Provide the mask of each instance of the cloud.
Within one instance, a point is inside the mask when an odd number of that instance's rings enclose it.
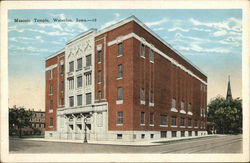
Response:
[[[168,21],[168,19],[164,18],[162,18],[162,19],[158,21],[150,22],[145,23],[145,25],[147,25],[149,27],[160,25]]]
[[[191,31],[189,29],[185,29],[180,27],[174,27],[167,30],[171,32],[173,31],[177,31],[188,32]]]
[[[227,31],[225,30],[220,30],[222,31],[217,31],[213,33],[213,36],[216,37],[223,36],[227,34]]]
[[[11,45],[10,47],[9,45],[9,50],[11,50],[10,54],[11,53],[13,53],[13,51],[18,52],[14,54],[21,54],[23,53],[18,51],[24,51],[26,55],[27,54],[30,54],[35,55],[37,52],[38,54],[42,52],[47,52],[51,53],[53,52],[52,50],[37,48],[29,46],[25,47],[23,47]]]
[[[120,17],[120,14],[118,13],[113,14],[116,16],[114,17]]]
[[[153,31],[158,31],[165,30],[165,28],[161,27],[157,28],[154,28]]]

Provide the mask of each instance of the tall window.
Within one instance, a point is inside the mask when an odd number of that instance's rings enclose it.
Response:
[[[64,98],[61,98],[60,100],[60,104],[63,105],[64,105]]]
[[[188,112],[192,112],[191,108],[192,109],[191,107],[191,103],[189,103],[188,106]]]
[[[86,58],[86,67],[92,66],[91,65],[91,55],[87,55]]]
[[[53,78],[53,69],[51,70],[49,70],[49,79],[52,80]]]
[[[117,119],[116,123],[119,124],[123,124],[123,112],[117,112]]]
[[[64,81],[61,81],[61,91],[64,91]]]
[[[149,57],[150,61],[154,62],[154,52],[151,48],[150,51],[150,56]]]
[[[171,126],[176,126],[177,125],[176,122],[176,117],[171,117]]]
[[[117,49],[117,56],[122,56],[122,43],[119,43]]]
[[[91,73],[87,73],[85,74],[86,80],[86,86],[91,85],[91,80],[92,82],[91,76],[92,78]]]
[[[150,115],[149,119],[150,125],[153,125],[154,123],[154,113],[150,113]]]
[[[82,95],[77,95],[77,106],[81,106],[82,104]]]
[[[140,51],[140,55],[141,57],[145,57],[145,45],[143,44],[141,44]]]
[[[192,119],[190,118],[188,118],[188,126],[191,127],[192,123]]]
[[[117,100],[123,100],[123,96],[121,95],[123,94],[122,91],[123,93],[122,87],[118,87],[117,90]]]
[[[49,120],[49,124],[52,128],[53,124],[53,118],[50,118]]]
[[[80,59],[77,59],[77,69],[80,70],[82,69],[82,58],[78,58]]]
[[[82,76],[78,76],[77,79],[77,88],[83,87],[82,86]]]
[[[74,89],[74,78],[72,77],[70,78],[68,78],[69,85],[69,89]]]
[[[70,96],[69,99],[69,106],[72,107],[74,106],[74,96]]]
[[[49,85],[49,94],[52,95],[53,93],[53,89],[52,85]]]
[[[63,63],[60,67],[60,73],[63,74],[64,74],[64,65]]]
[[[86,105],[91,104],[91,93],[87,93],[86,96]]]
[[[154,96],[153,91],[150,91],[149,94],[149,101],[150,103],[154,103]]]
[[[99,89],[98,93],[98,97],[97,98],[100,103],[101,99],[101,91]]]
[[[160,115],[160,125],[167,125],[167,116],[165,115]]]
[[[181,104],[181,110],[184,110],[184,101],[182,99]]]
[[[141,88],[140,91],[140,99],[141,101],[145,101],[145,93],[144,88]]]
[[[185,126],[185,118],[181,117],[180,118],[180,126]]]
[[[69,72],[73,72],[74,70],[74,61],[70,61],[72,62],[69,62]]]
[[[203,128],[204,126],[204,124],[202,120],[200,123],[200,127]]]
[[[103,51],[100,50],[98,51],[97,52],[97,59],[98,63],[101,63],[101,52]]]
[[[50,111],[53,110],[53,100],[50,100],[49,103],[49,109]]]
[[[198,121],[196,120],[194,120],[194,127],[198,127]]]
[[[122,68],[122,64],[119,64],[117,70],[117,78],[122,78],[123,69]]]
[[[140,112],[140,124],[145,124],[145,112]]]
[[[176,99],[174,98],[172,98],[172,108],[176,108]]]
[[[101,71],[100,69],[97,73],[97,82],[100,83],[101,83]]]

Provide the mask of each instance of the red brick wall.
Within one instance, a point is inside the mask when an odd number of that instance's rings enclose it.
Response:
[[[64,81],[64,74],[61,74],[60,71],[60,61],[63,60],[64,62],[64,52],[63,52],[59,54],[50,59],[46,60],[45,66],[46,68],[52,65],[57,64],[57,67],[53,68],[53,78],[54,79],[50,80],[49,71],[46,71],[45,74],[45,78],[46,82],[45,87],[45,130],[48,131],[52,131],[56,130],[56,111],[59,106],[60,102],[60,98],[64,97],[64,91],[61,91],[61,81]],[[52,109],[53,107],[53,111],[51,114],[49,111],[49,104],[50,100],[53,100],[53,104]],[[53,118],[53,127],[51,128],[49,127],[50,123],[50,118]],[[49,95],[49,88],[51,84],[53,89],[52,91],[52,95]]]

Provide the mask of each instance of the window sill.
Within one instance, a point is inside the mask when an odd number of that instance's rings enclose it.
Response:
[[[189,115],[193,115],[193,113],[189,111],[187,114]]]
[[[141,100],[140,103],[141,105],[145,105],[145,101]]]
[[[186,114],[186,111],[182,110],[180,110],[180,113],[185,114]]]
[[[116,78],[116,80],[122,80],[123,78],[121,76],[120,78]]]
[[[54,94],[49,94],[49,96],[52,96]]]
[[[49,109],[49,113],[53,113],[53,112],[52,108],[50,111]]]
[[[154,127],[154,124],[150,124],[149,126]]]
[[[150,63],[154,63],[154,61],[150,61]]]
[[[171,127],[176,128],[178,127],[175,125],[171,125]]]
[[[145,126],[145,124],[140,124],[140,126]]]
[[[98,64],[101,64],[101,62],[98,62]]]
[[[154,103],[149,103],[150,108],[151,107],[154,107]]]
[[[75,71],[77,72],[82,70],[82,68],[81,68],[80,68]]]
[[[123,124],[116,124],[116,126],[123,126]]]
[[[180,126],[180,128],[187,128],[184,126]]]
[[[117,58],[122,57],[122,54],[118,55],[117,54]]]
[[[116,100],[116,104],[123,104],[123,100]]]
[[[179,111],[175,108],[171,108],[171,111],[173,112],[177,112]]]
[[[160,127],[168,127],[168,125],[160,125]]]
[[[53,126],[49,126],[49,128],[53,128]]]
[[[145,59],[145,56],[140,55],[141,58]]]
[[[102,84],[102,82],[98,82],[97,84]]]
[[[188,128],[194,128],[192,126],[188,126]]]

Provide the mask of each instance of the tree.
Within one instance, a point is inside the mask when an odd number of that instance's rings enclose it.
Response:
[[[25,108],[21,107],[17,108],[9,108],[9,124],[10,132],[11,132],[16,129],[17,129],[18,133],[19,133],[19,137],[23,136],[22,135],[22,128],[27,127],[31,125],[30,120],[32,117],[32,112],[29,110],[25,110]]]
[[[208,106],[208,121],[214,123],[218,126],[218,132],[216,133],[228,134],[232,134],[232,133],[236,134],[238,133],[242,133],[242,100],[239,98],[234,99],[230,101],[226,101],[223,97],[216,97],[216,98],[212,100]]]

